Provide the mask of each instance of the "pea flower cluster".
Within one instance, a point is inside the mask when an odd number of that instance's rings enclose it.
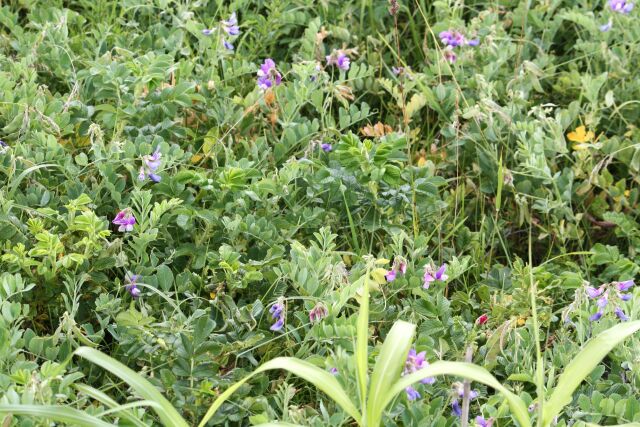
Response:
[[[426,352],[417,353],[415,349],[411,349],[408,354],[402,376],[416,372],[430,365],[425,359]],[[409,400],[415,400],[421,397],[418,391],[414,387],[410,386],[404,389]],[[432,384],[435,382],[435,378],[429,377],[419,381],[423,384]]]
[[[634,284],[634,280],[629,280],[604,284],[597,288],[590,286],[585,286],[585,291],[589,299],[596,300],[597,311],[589,317],[590,322],[597,321],[601,319],[605,313],[606,307],[613,307],[614,314],[622,321],[626,321],[630,319],[618,305],[619,302],[628,301],[632,298],[631,294],[627,292]]]
[[[397,277],[398,272],[403,275],[406,274],[407,266],[406,262],[403,258],[395,257],[392,269],[388,271],[385,277],[388,282],[394,281]]]
[[[624,0],[608,0],[608,4],[611,10],[614,12],[625,14],[629,14],[634,8],[634,3]]]
[[[153,154],[143,156],[143,166],[140,167],[138,176],[138,180],[142,181],[146,180],[147,175],[152,181],[157,183],[161,181],[161,177],[155,173],[161,164],[161,159],[162,155],[157,147]]]
[[[236,13],[234,11],[230,16],[228,20],[221,20],[221,26],[222,30],[228,35],[226,36],[234,37],[240,34]],[[234,46],[227,38],[223,36],[222,41],[223,44],[226,49],[232,51],[234,50]],[[209,36],[215,32],[215,28],[210,29],[204,29],[202,32],[204,35]]]
[[[282,77],[280,73],[277,71],[275,62],[271,58],[267,58],[261,66],[257,73],[258,78],[257,83],[258,87],[263,90],[266,90],[274,86],[280,85]]]
[[[139,297],[141,293],[141,292],[137,286],[137,281],[139,277],[139,275],[133,275],[129,273],[126,277],[125,280],[126,280],[125,285],[125,290],[130,293],[131,296],[135,299]]]
[[[454,397],[451,404],[452,412],[453,416],[459,417],[463,414],[459,403],[459,399],[464,397],[464,384],[460,383],[454,383],[453,387],[454,393]],[[468,397],[469,397],[469,400],[473,400],[477,398],[479,394],[474,390],[470,390]]]
[[[136,224],[136,220],[132,213],[130,207],[120,211],[113,220],[112,223],[119,226],[118,231],[125,232],[129,232],[133,230],[133,226]]]
[[[341,70],[347,71],[350,67],[350,60],[348,56],[343,52],[334,50],[331,54],[326,56],[326,61],[328,66],[335,66]]]
[[[326,306],[321,302],[318,302],[314,307],[309,313],[309,316],[310,322],[315,323],[320,321],[324,318],[328,316],[328,310]]]
[[[269,329],[273,331],[278,331],[282,329],[284,325],[285,317],[285,308],[282,299],[280,299],[272,305],[269,311],[275,320],[274,324]]]
[[[446,264],[442,264],[436,271],[432,264],[428,264],[425,266],[425,270],[423,278],[424,283],[423,286],[424,289],[428,289],[431,283],[435,281],[440,281],[444,282],[448,279],[448,275],[446,273]]]
[[[457,31],[447,30],[439,33],[439,37],[445,48],[443,52],[445,59],[451,63],[455,62],[457,60],[457,56],[453,48],[460,47],[465,46],[465,45],[474,47],[479,45],[480,41],[478,38],[471,39],[467,39],[464,35]]]

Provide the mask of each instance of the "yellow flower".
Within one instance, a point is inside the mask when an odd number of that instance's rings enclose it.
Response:
[[[587,132],[585,126],[579,126],[573,131],[568,133],[567,138],[572,142],[577,143],[573,145],[573,150],[583,150],[588,148],[588,144],[584,144],[591,141],[592,141],[595,135],[591,130]]]

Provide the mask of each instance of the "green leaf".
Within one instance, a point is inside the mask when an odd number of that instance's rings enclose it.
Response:
[[[74,384],[74,387],[81,392],[102,403],[109,408],[114,409],[116,408],[123,409],[117,402],[107,395],[101,391],[90,386],[85,384]],[[143,427],[147,425],[135,417],[131,412],[126,410],[119,411],[119,416],[126,419],[136,426]]]
[[[95,417],[78,410],[61,406],[48,405],[0,405],[0,414],[26,415],[41,418],[49,419],[77,426],[86,427],[112,427],[114,424],[105,422]]]
[[[523,400],[510,391],[505,387],[485,369],[479,366],[469,363],[440,361],[432,364],[414,373],[402,377],[397,381],[386,395],[384,400],[381,405],[385,408],[394,397],[402,392],[409,386],[425,378],[441,375],[452,375],[473,381],[479,382],[491,387],[503,394],[509,405],[512,413],[520,425],[520,427],[531,427],[527,407]]]
[[[73,353],[107,370],[124,381],[145,399],[159,404],[160,408],[154,408],[160,419],[165,426],[176,427],[188,427],[188,424],[165,397],[148,381],[140,375],[121,363],[99,351],[88,347],[80,347]]]
[[[342,387],[334,376],[328,372],[308,362],[296,358],[284,357],[280,357],[267,362],[246,377],[236,383],[219,396],[214,402],[200,422],[198,426],[203,427],[209,421],[224,402],[239,388],[250,379],[259,374],[268,370],[283,369],[310,382],[317,388],[325,393],[349,414],[357,423],[361,423],[361,417],[358,410]]]
[[[392,400],[386,397],[393,384],[399,378],[407,357],[415,331],[415,325],[402,321],[396,321],[390,331],[382,346],[372,375],[370,388],[367,403],[367,422],[372,426],[378,426],[385,408],[384,401],[388,402]]]
[[[640,320],[636,321],[621,323],[601,333],[587,342],[577,356],[573,358],[563,371],[558,380],[557,385],[548,401],[544,405],[543,418],[542,420],[544,425],[549,425],[555,416],[559,415],[564,407],[571,402],[573,393],[580,384],[613,348],[640,329]]]

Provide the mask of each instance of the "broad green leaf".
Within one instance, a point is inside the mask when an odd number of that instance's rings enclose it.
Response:
[[[621,323],[601,333],[587,342],[581,351],[571,361],[565,368],[559,378],[557,385],[548,401],[544,403],[543,422],[544,425],[549,425],[555,416],[559,415],[564,407],[571,402],[573,393],[580,384],[613,348],[640,329],[640,320],[636,321]]]
[[[49,419],[81,427],[112,427],[114,424],[105,422],[95,417],[75,409],[61,406],[33,405],[0,405],[0,414],[5,414],[24,415]]]
[[[372,374],[370,388],[367,403],[367,424],[371,426],[378,426],[380,422],[385,406],[382,402],[391,401],[386,396],[393,385],[400,376],[406,360],[415,330],[415,325],[402,321],[397,321],[390,330],[383,344]]]
[[[493,388],[503,394],[509,405],[512,413],[520,425],[520,427],[531,427],[528,411],[526,404],[517,396],[505,387],[485,369],[479,366],[469,363],[440,361],[432,364],[414,373],[401,377],[393,386],[385,396],[382,406],[386,407],[395,396],[405,390],[405,388],[425,378],[441,375],[451,375],[482,383]]]
[[[198,426],[203,427],[209,421],[224,402],[239,388],[251,378],[265,371],[277,369],[283,369],[310,382],[317,388],[325,393],[349,414],[359,424],[361,420],[358,410],[351,400],[350,396],[346,393],[334,376],[328,372],[308,362],[296,358],[286,357],[279,357],[267,362],[250,374],[236,383],[219,396],[214,402],[200,422]]]
[[[165,426],[176,427],[188,427],[188,424],[165,397],[148,381],[140,375],[121,363],[99,351],[88,347],[80,347],[73,353],[90,361],[115,375],[121,379],[131,387],[141,396],[145,399],[159,404],[160,408],[154,408],[160,419]]]

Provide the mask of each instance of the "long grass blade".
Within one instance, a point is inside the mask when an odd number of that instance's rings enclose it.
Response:
[[[369,322],[369,298],[370,292],[369,288],[370,272],[367,271],[364,278],[362,289],[363,289],[357,321],[355,354],[356,368],[356,373],[357,377],[361,411],[364,413],[367,403],[368,360],[368,344],[369,332],[368,328]]]
[[[571,361],[565,368],[560,376],[556,387],[545,405],[542,421],[544,425],[549,425],[555,416],[559,415],[564,407],[571,402],[574,391],[591,372],[604,358],[613,348],[640,329],[640,320],[636,321],[621,323],[601,333],[587,342],[582,349]]]
[[[400,375],[404,366],[411,344],[415,330],[415,325],[402,321],[398,321],[394,323],[385,340],[380,351],[371,379],[371,384],[367,401],[367,425],[371,427],[377,427],[380,423],[384,408],[383,403],[387,394]]]
[[[147,425],[135,417],[130,411],[126,410],[122,410],[118,402],[114,400],[103,392],[88,385],[84,384],[74,384],[74,387],[81,392],[94,399],[100,402],[109,408],[113,409],[118,407],[120,410],[118,415],[129,421],[133,424],[139,427],[144,427]]]
[[[73,353],[99,366],[115,375],[124,381],[145,399],[157,403],[160,407],[154,407],[154,410],[164,425],[171,427],[189,427],[188,423],[184,420],[168,400],[148,381],[140,375],[123,364],[101,352],[95,349],[87,347],[80,347]]]
[[[509,404],[512,414],[516,419],[521,427],[531,427],[530,421],[526,404],[517,396],[505,387],[485,369],[479,366],[470,363],[440,361],[432,364],[414,373],[401,377],[393,386],[385,396],[381,406],[386,407],[395,396],[405,390],[405,388],[425,378],[441,375],[451,375],[482,383],[493,388],[502,394]]]
[[[23,415],[54,420],[58,422],[66,423],[71,425],[83,427],[113,427],[113,424],[105,422],[100,419],[85,413],[76,409],[66,407],[49,405],[0,405],[0,414],[6,414]]]
[[[308,362],[299,359],[287,357],[279,357],[267,362],[250,374],[233,385],[217,398],[202,419],[198,426],[202,427],[209,421],[224,402],[239,388],[251,378],[265,371],[277,369],[282,369],[287,371],[306,380],[325,393],[339,405],[348,414],[360,424],[361,418],[357,408],[351,400],[350,396],[346,393],[334,376],[328,372]]]

